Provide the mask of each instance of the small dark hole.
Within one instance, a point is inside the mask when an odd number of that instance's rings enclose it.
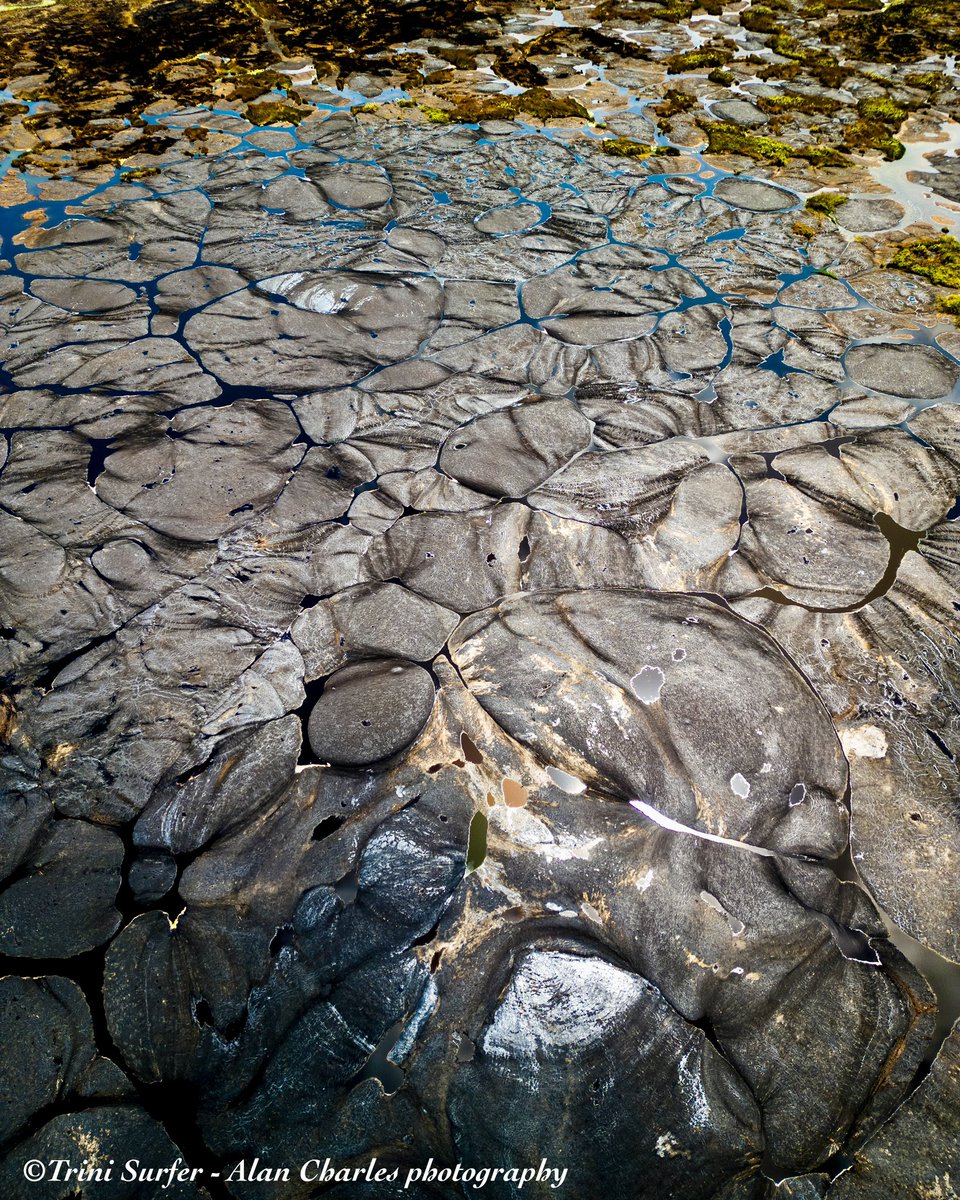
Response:
[[[483,762],[483,755],[469,736],[463,731],[460,736],[460,741],[461,749],[465,759],[470,763],[479,764]]]
[[[324,839],[340,828],[344,822],[345,818],[338,815],[332,815],[322,819],[314,829],[312,836],[312,840],[319,841]]]

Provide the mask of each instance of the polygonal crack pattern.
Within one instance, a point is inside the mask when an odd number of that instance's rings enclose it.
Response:
[[[206,1173],[168,1196],[252,1197],[252,1187],[211,1178],[240,1159],[471,1163],[507,1168],[523,1155],[566,1166],[571,1197],[719,1200],[814,1197],[942,1196],[955,1154],[960,832],[956,826],[960,444],[957,343],[939,329],[906,338],[852,241],[826,233],[814,256],[796,240],[801,182],[720,170],[701,156],[611,155],[559,126],[378,120],[324,109],[303,129],[103,184],[78,177],[61,218],[5,231],[0,539],[3,758],[0,1023],[7,1080],[0,1096],[0,1194],[25,1196],[22,1163],[89,1146],[106,1159],[186,1160]],[[849,229],[899,217],[850,200]],[[317,1195],[294,1177],[276,1196]],[[395,1195],[461,1196],[416,1185]],[[358,1183],[328,1196],[374,1195]]]

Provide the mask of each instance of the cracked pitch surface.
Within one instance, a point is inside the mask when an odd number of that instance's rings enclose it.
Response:
[[[818,1195],[839,1152],[861,1164],[837,1186],[843,1196],[875,1195],[886,1147],[917,1138],[903,1101],[930,1042],[935,1002],[924,980],[889,941],[873,907],[830,866],[851,839],[863,877],[909,934],[955,959],[955,751],[958,440],[954,358],[939,344],[913,350],[909,371],[889,313],[866,351],[844,305],[799,292],[789,191],[757,182],[677,205],[702,166],[661,179],[662,164],[620,163],[529,131],[363,125],[336,113],[286,155],[193,160],[84,202],[83,216],[20,240],[3,288],[6,458],[0,472],[5,694],[3,951],[10,971],[51,977],[4,980],[4,1027],[37,1012],[60,1061],[18,1041],[2,1130],[9,1159],[48,1155],[78,1135],[162,1153],[170,1137],[141,1100],[151,1087],[183,1089],[202,1161],[302,1160],[318,1145],[342,1161],[510,1161],[533,1142],[558,1161],[578,1146],[571,1182],[578,1193],[761,1200],[782,1177],[798,1195]],[[367,677],[399,658],[419,685],[417,720],[377,730],[378,762],[344,743],[333,767],[314,762],[303,732],[340,670]],[[467,833],[479,812],[487,823],[484,862],[466,872]],[[665,679],[655,703],[640,704],[628,681],[650,666]],[[523,162],[524,212],[497,218]],[[690,834],[643,819],[624,801],[639,797]],[[582,794],[561,790],[547,766],[584,780]],[[917,1103],[949,1083],[947,1059]],[[743,228],[739,249],[711,237]]]

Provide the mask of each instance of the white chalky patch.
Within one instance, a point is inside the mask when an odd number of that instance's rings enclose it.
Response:
[[[842,729],[839,734],[842,747],[847,757],[876,758],[882,758],[886,756],[887,750],[887,743],[883,730],[869,723]]]

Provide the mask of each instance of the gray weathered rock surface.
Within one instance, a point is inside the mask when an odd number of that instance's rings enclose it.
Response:
[[[65,158],[61,176],[2,177],[16,239],[2,230],[0,422],[0,828],[0,1027],[7,1070],[0,1087],[0,1194],[25,1197],[22,1162],[81,1150],[219,1169],[238,1161],[424,1164],[567,1167],[574,1200],[818,1200],[950,1195],[957,1137],[954,1034],[938,1049],[957,1005],[958,883],[959,342],[944,320],[922,323],[944,289],[885,265],[919,211],[905,183],[894,201],[864,163],[839,168],[700,151],[712,121],[808,146],[841,142],[857,102],[876,96],[876,72],[830,87],[770,47],[729,10],[695,16],[709,55],[743,37],[726,66],[681,78],[690,35],[661,13],[586,16],[570,6],[550,19],[513,9],[411,29],[402,53],[342,65],[349,95],[311,81],[299,58],[253,77],[280,114],[263,128],[233,66],[185,50],[162,71],[217,72],[218,104],[159,105],[148,127],[164,148],[117,156],[124,169]],[[309,1200],[316,1182],[262,1185],[207,1177],[168,1195]],[[324,1196],[462,1198],[469,1185],[423,1182],[385,1187],[336,1180]],[[31,99],[28,118],[3,112],[21,139],[47,132],[51,101]],[[679,77],[663,116],[645,101],[669,58]],[[458,38],[482,23],[493,50],[466,67]],[[502,1200],[556,1193],[499,1179],[484,1189]],[[494,106],[469,124],[443,116],[465,97]],[[839,187],[851,197],[826,216],[803,198]],[[390,101],[423,76],[424,108]],[[904,74],[912,122],[923,106]],[[271,17],[271,39],[300,36]]]
[[[374,659],[343,668],[327,679],[322,696],[312,708],[307,729],[311,746],[318,759],[338,765],[361,766],[387,758],[409,744],[423,728],[433,706],[434,686],[429,673],[412,663],[399,659]]]

